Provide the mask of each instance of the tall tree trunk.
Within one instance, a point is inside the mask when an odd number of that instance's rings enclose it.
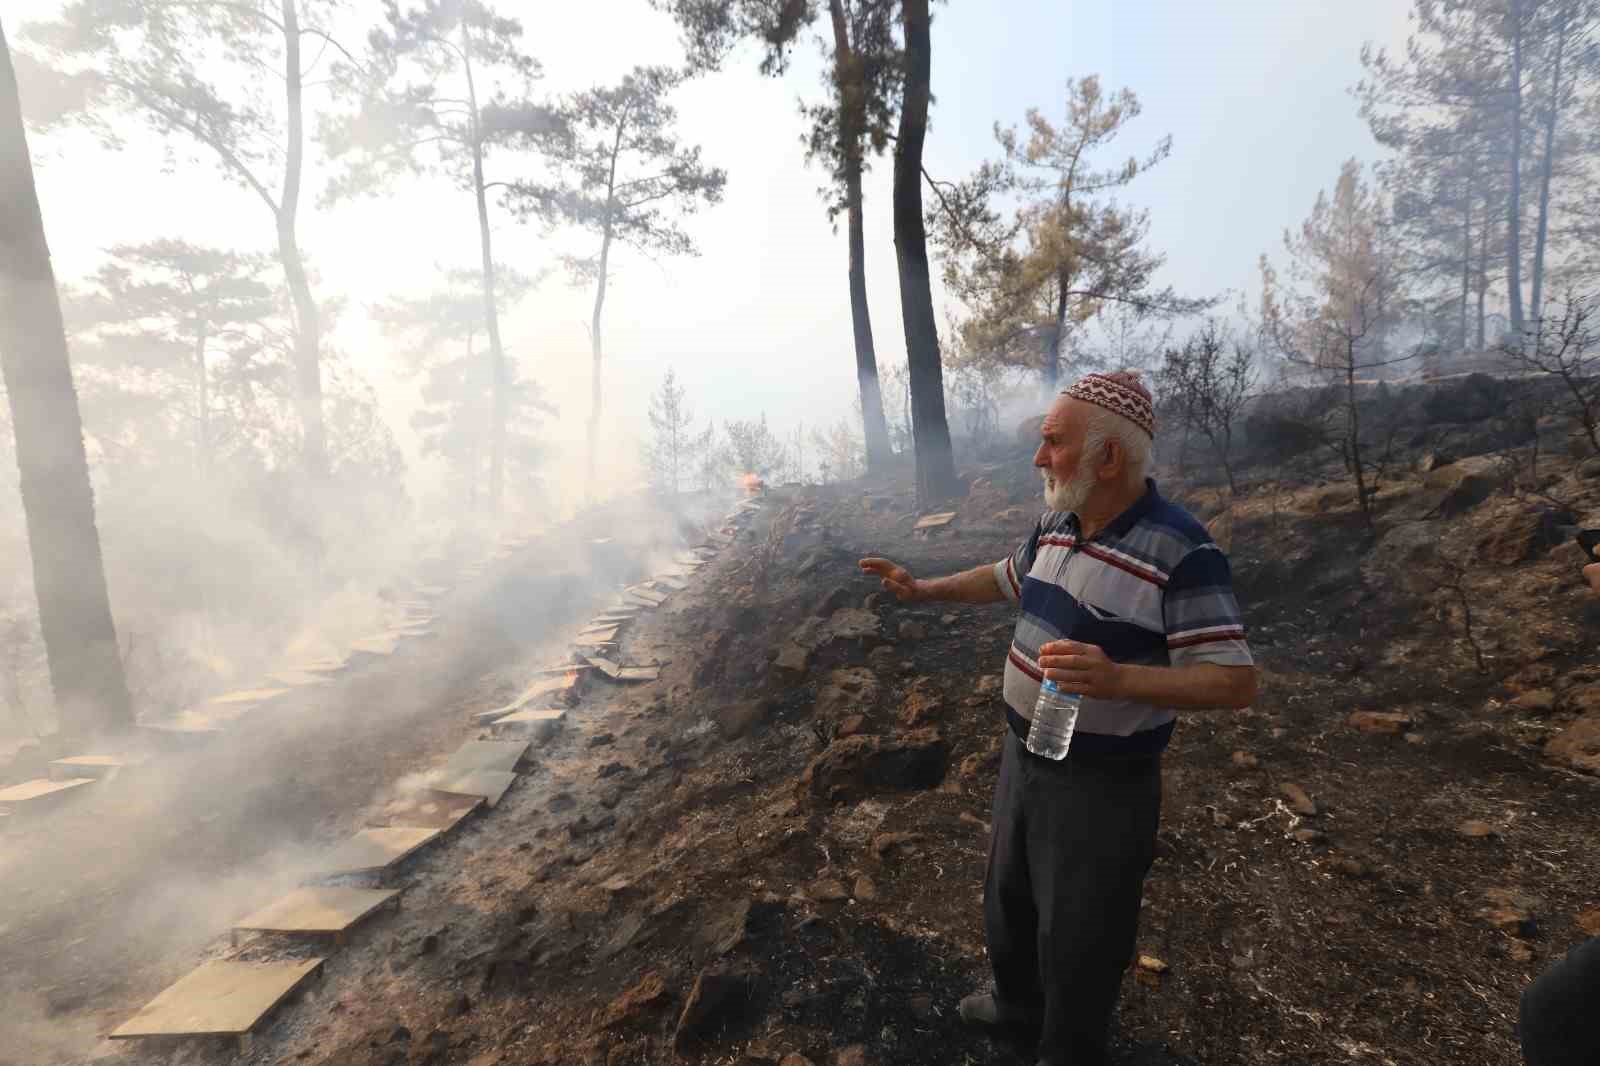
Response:
[[[905,84],[894,157],[893,180],[893,224],[909,372],[918,500],[923,506],[953,496],[958,488],[944,403],[941,362],[934,310],[921,195],[922,157],[930,99],[931,50],[929,0],[904,0],[902,7],[905,45]]]
[[[1057,283],[1058,288],[1055,311],[1055,334],[1050,351],[1047,355],[1044,370],[1044,380],[1047,388],[1052,394],[1056,392],[1060,383],[1065,357],[1065,346],[1067,338],[1067,321],[1068,293],[1070,280],[1064,271],[1058,276]]]
[[[471,45],[467,24],[463,19],[460,29],[463,65],[469,98],[470,132],[473,161],[473,182],[480,240],[482,289],[486,330],[489,342],[490,382],[492,401],[490,433],[489,507],[492,514],[498,516],[502,508],[507,424],[509,403],[508,382],[497,314],[496,283],[487,210],[479,114],[471,64]]]
[[[1483,352],[1486,346],[1486,296],[1489,285],[1488,276],[1490,254],[1491,213],[1489,209],[1489,202],[1486,196],[1482,223],[1479,238],[1479,255],[1477,271],[1476,342],[1476,351]]]
[[[197,402],[197,422],[196,467],[202,477],[209,477],[212,465],[211,444],[209,378],[206,357],[208,334],[206,322],[197,323],[195,347],[195,378]]]
[[[1544,141],[1539,179],[1540,183],[1534,254],[1532,269],[1530,312],[1536,332],[1542,320],[1544,264],[1548,225],[1550,193],[1555,152],[1555,135],[1560,108],[1562,67],[1568,36],[1570,12],[1564,10],[1557,31],[1547,112],[1545,118]]]
[[[862,139],[864,132],[864,87],[860,85],[842,0],[829,0],[835,47],[835,76],[840,100],[838,122],[844,168],[848,232],[848,281],[868,474],[880,474],[888,470],[892,457],[877,368],[864,271],[864,213]]]
[[[592,497],[595,480],[595,470],[602,405],[602,315],[607,286],[609,251],[612,240],[612,226],[609,214],[604,227],[598,264],[599,268],[591,328],[592,367],[591,382],[591,411],[587,426],[588,456],[585,494]]]
[[[1517,343],[1521,343],[1524,324],[1521,284],[1520,237],[1520,188],[1522,113],[1522,51],[1523,29],[1521,0],[1511,0],[1510,6],[1512,57],[1509,92],[1510,102],[1511,140],[1506,244],[1507,274],[1510,326]]]
[[[615,191],[618,161],[628,118],[628,109],[624,108],[619,117],[609,163],[606,211],[602,229],[602,241],[598,264],[598,276],[591,328],[592,368],[591,393],[591,411],[587,428],[588,450],[585,492],[587,498],[592,498],[598,445],[598,435],[602,409],[602,316],[608,281],[609,251],[613,238],[615,214],[617,207]]]
[[[1470,177],[1467,181],[1463,197],[1462,244],[1462,268],[1459,316],[1459,354],[1464,355],[1469,344],[1469,314],[1472,268],[1472,231],[1471,227],[1473,194],[1472,183]]]
[[[287,130],[284,186],[276,218],[279,256],[295,308],[295,333],[294,354],[296,407],[302,430],[302,463],[312,481],[322,481],[330,474],[320,375],[320,320],[296,237],[297,213],[303,163],[303,90],[297,0],[281,0],[284,29]]]
[[[81,425],[60,307],[31,166],[15,76],[4,32],[0,27],[0,370],[9,398],[36,597],[61,732],[74,737],[124,730],[132,726],[132,712],[109,602]]]

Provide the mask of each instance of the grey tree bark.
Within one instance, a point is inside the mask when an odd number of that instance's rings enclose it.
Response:
[[[128,729],[134,721],[110,607],[77,400],[59,303],[23,123],[15,75],[4,33],[0,27],[0,366],[12,413],[21,492],[42,629],[62,734],[85,737]]]

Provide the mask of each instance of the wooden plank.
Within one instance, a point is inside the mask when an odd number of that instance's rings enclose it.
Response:
[[[957,512],[953,511],[922,516],[914,525],[913,530],[924,530],[941,527],[949,524],[957,517]]]
[[[271,701],[288,693],[290,689],[282,687],[236,690],[207,700],[207,706],[221,707],[247,705],[251,707]]]
[[[680,591],[687,589],[690,583],[679,577],[668,575],[656,578],[657,584],[671,590]]]
[[[334,848],[316,863],[312,872],[313,877],[332,877],[379,873],[408,857],[440,835],[440,829],[425,827],[390,827],[366,827]]]
[[[614,642],[620,630],[620,626],[615,625],[607,627],[593,628],[582,631],[579,635],[579,640],[588,643],[609,643]]]
[[[457,773],[487,770],[513,772],[530,745],[525,741],[472,740],[464,743],[446,762],[445,769]]]
[[[82,776],[58,780],[47,778],[36,778],[0,790],[0,805],[15,809],[19,812],[44,809],[60,801],[69,793],[94,783],[96,778]]]
[[[491,731],[497,735],[508,733],[526,733],[541,739],[548,737],[565,722],[567,713],[564,709],[544,708],[520,710],[502,717],[493,722],[490,727]]]
[[[492,809],[516,779],[516,774],[508,771],[486,770],[446,772],[435,781],[434,787],[437,791],[480,798]]]
[[[625,591],[627,594],[649,605],[658,607],[668,599],[668,594],[658,591],[636,586]]]
[[[286,669],[268,675],[267,680],[276,685],[291,689],[296,688],[317,686],[327,684],[330,679],[328,675],[311,673],[290,669]]]
[[[86,778],[104,779],[112,777],[125,768],[139,766],[148,760],[143,754],[128,753],[120,755],[92,755],[70,756],[52,761],[49,765],[50,778],[57,781]]]
[[[385,806],[374,820],[376,826],[394,826],[427,827],[448,831],[483,803],[483,797],[440,790],[432,788],[426,788],[402,796]]]
[[[222,960],[208,961],[164,990],[129,1020],[109,1034],[110,1039],[119,1040],[149,1037],[242,1036],[254,1029],[264,1017],[321,968],[323,958],[290,961],[252,963]]]
[[[392,655],[398,646],[398,638],[388,633],[371,635],[352,644],[352,652],[385,657]]]
[[[268,932],[292,934],[313,934],[341,936],[381,907],[398,897],[398,889],[370,889],[341,886],[308,886],[291,892],[243,919],[233,927],[235,933],[252,932]]]
[[[621,668],[618,663],[599,655],[585,656],[589,663],[607,677],[615,679],[619,676]]]
[[[624,666],[620,669],[617,679],[621,681],[637,683],[644,682],[651,682],[659,679],[660,673],[660,667],[653,666]]]

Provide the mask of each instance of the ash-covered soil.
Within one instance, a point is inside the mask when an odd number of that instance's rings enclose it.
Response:
[[[1038,482],[1022,458],[979,473],[947,530],[919,539],[910,493],[893,483],[774,493],[728,551],[622,636],[626,659],[664,662],[659,682],[628,688],[592,681],[562,734],[534,747],[529,771],[494,810],[481,812],[402,871],[403,903],[332,954],[315,998],[285,1007],[240,1062],[330,1064],[719,1063],[770,1064],[1032,1062],[1022,1036],[998,1043],[961,1027],[954,1005],[987,978],[980,909],[991,791],[1004,724],[997,687],[1013,619],[1007,609],[888,603],[855,569],[860,555],[885,554],[929,577],[999,558],[1030,530]],[[1460,484],[1470,466],[1444,476],[1403,475],[1381,490],[1376,543],[1367,538],[1346,485],[1257,486],[1232,502],[1217,490],[1165,486],[1206,520],[1229,550],[1264,684],[1252,710],[1184,714],[1167,758],[1159,854],[1147,885],[1138,951],[1165,965],[1127,975],[1119,1022],[1122,1062],[1517,1064],[1516,997],[1541,968],[1600,923],[1600,786],[1582,737],[1600,709],[1600,664],[1594,664],[1573,546],[1551,547],[1538,507]],[[201,1048],[134,1054],[155,1061],[225,1061],[232,1053]],[[1593,507],[1600,493],[1567,463],[1563,497]],[[439,712],[456,722],[500,695],[482,690]],[[247,958],[310,949],[256,941]],[[1470,641],[1459,606],[1474,608]]]

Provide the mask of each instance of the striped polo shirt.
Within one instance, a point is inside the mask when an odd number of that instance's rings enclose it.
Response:
[[[1253,665],[1226,558],[1198,520],[1159,494],[1152,480],[1140,500],[1086,541],[1075,512],[1046,512],[1027,541],[993,567],[997,583],[1008,599],[1022,606],[1005,666],[1004,691],[1011,726],[1024,737],[1043,677],[1037,661],[1042,644],[1065,638],[1101,647],[1112,661],[1155,666],[1182,666],[1203,663],[1238,666]],[[1084,698],[1071,747],[1075,754],[1134,755],[1160,753],[1169,741],[1176,720],[1173,709],[1138,702]]]

